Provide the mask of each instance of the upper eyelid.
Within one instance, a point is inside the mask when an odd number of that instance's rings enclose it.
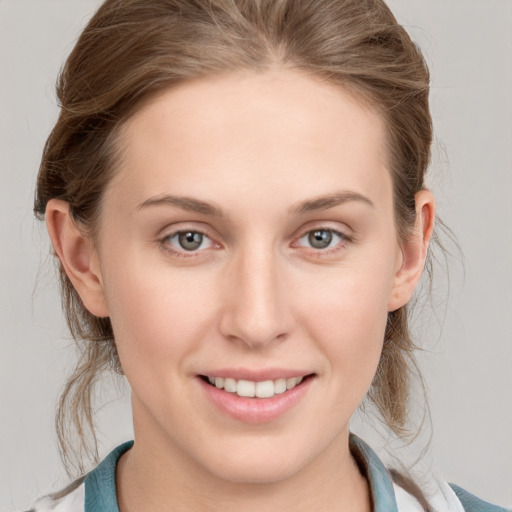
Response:
[[[334,233],[339,235],[343,237],[348,237],[348,235],[342,230],[330,227],[322,226],[318,227],[315,227],[305,230],[301,236],[301,237],[309,233],[317,231],[326,231]]]
[[[219,236],[212,233],[210,229],[205,228],[201,227],[197,227],[197,222],[195,226],[186,225],[188,223],[177,223],[180,224],[184,224],[184,226],[176,228],[171,225],[167,226],[159,231],[159,232],[156,236],[157,239],[161,241],[174,236],[179,233],[192,232],[201,234],[218,243]]]
[[[180,233],[188,233],[186,232],[198,233],[202,235],[209,237],[207,238],[212,238],[205,230],[197,229],[189,229],[185,228],[183,229],[178,229],[170,231],[167,233],[162,235],[161,238],[169,238],[174,236]]]
[[[353,240],[353,234],[351,228],[343,229],[338,227],[334,227],[327,224],[320,223],[316,226],[309,227],[305,229],[301,229],[296,231],[297,234],[293,235],[293,240],[298,240],[303,237],[309,233],[316,231],[329,231],[337,234],[344,239],[349,240]]]
[[[317,227],[313,227],[303,230],[297,230],[299,234],[292,235],[292,239],[299,239],[311,232],[316,231],[329,231],[337,234],[345,238],[350,238],[350,236],[343,230],[327,226],[321,225]],[[166,229],[160,230],[166,234],[159,235],[159,238],[166,238],[171,237],[179,233],[190,232],[199,233],[212,239],[212,240],[216,238],[213,236],[206,229],[185,227],[183,228],[173,229],[166,233]]]

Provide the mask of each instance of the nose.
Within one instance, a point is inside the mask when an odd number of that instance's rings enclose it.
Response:
[[[282,265],[279,261],[279,255],[273,254],[272,250],[253,250],[245,253],[230,263],[223,286],[224,304],[220,326],[222,334],[228,339],[244,344],[252,349],[262,349],[275,342],[282,341],[288,337],[292,329],[293,319],[289,301],[291,291],[287,285]]]

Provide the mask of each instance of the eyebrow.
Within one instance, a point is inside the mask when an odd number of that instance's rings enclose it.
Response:
[[[137,206],[137,209],[148,208],[146,207],[167,205],[174,206],[184,210],[217,217],[222,218],[224,214],[221,208],[213,203],[208,202],[189,197],[168,195],[160,195],[149,198]],[[367,197],[359,193],[351,191],[345,191],[322,196],[301,202],[291,207],[289,211],[290,214],[302,214],[329,209],[351,201],[357,201],[368,205],[374,208],[374,203]]]
[[[324,210],[338,206],[345,203],[354,201],[363,203],[373,208],[375,207],[374,203],[367,197],[357,192],[351,191],[344,191],[322,196],[301,202],[289,209],[292,214],[301,214]]]
[[[223,217],[224,215],[220,207],[215,204],[189,197],[168,195],[162,195],[149,198],[137,206],[137,209],[140,209],[152,206],[171,205],[184,210],[217,217]]]

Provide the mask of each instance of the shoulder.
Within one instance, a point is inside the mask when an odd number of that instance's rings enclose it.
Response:
[[[38,500],[29,512],[84,512],[85,494],[84,478],[81,478],[73,483],[63,490],[57,493],[46,496]]]
[[[410,491],[406,490],[397,482],[393,482],[393,486],[397,505],[398,512],[424,512],[427,510],[430,512],[466,512],[461,502],[455,493],[447,483],[441,480],[436,479],[432,479],[428,485],[424,485],[421,491],[413,495]],[[418,498],[417,494],[422,496]]]
[[[512,510],[493,505],[477,498],[461,488],[439,479],[433,475],[429,475],[428,479],[419,485],[406,475],[392,469],[387,469],[374,451],[365,442],[352,433],[350,439],[350,448],[353,456],[359,466],[362,473],[368,480],[375,512],[423,512],[427,510],[434,512],[512,512]]]
[[[134,444],[132,440],[117,447],[94,469],[78,480],[74,482],[62,491],[44,497],[38,500],[30,512],[119,512],[116,495],[115,474],[118,458]]]
[[[458,498],[462,504],[465,512],[511,512],[512,509],[508,509],[492,504],[481,499],[471,494],[462,488],[454,484],[450,484],[450,487]]]
[[[507,509],[487,502],[473,495],[467,491],[456,485],[439,480],[434,480],[429,487],[429,492],[425,493],[428,504],[428,510],[432,512],[512,512],[512,509]],[[398,512],[424,512],[425,509],[416,498],[397,484],[393,483]]]

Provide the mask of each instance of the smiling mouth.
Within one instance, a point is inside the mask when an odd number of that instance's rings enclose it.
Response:
[[[267,380],[258,382],[249,380],[228,378],[201,375],[200,378],[210,385],[227,392],[232,393],[245,398],[270,398],[276,395],[284,393],[298,386],[303,382],[314,376],[312,374],[301,377],[281,378],[273,380]]]

